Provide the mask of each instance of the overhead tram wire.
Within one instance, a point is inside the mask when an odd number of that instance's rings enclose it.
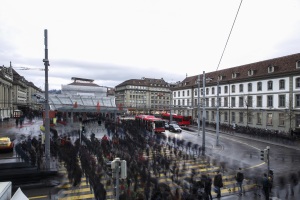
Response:
[[[224,54],[226,48],[232,32],[233,28],[235,24],[235,22],[237,18],[240,8],[242,4],[243,0],[241,0],[241,1],[238,8],[235,18],[233,23],[229,34],[225,45],[221,56],[216,70],[217,71],[218,69]]]
[[[219,146],[219,125],[220,121],[219,116],[219,106],[220,102],[219,97],[219,76],[217,79],[217,105],[216,122],[216,146]],[[243,0],[241,0],[234,20],[230,31],[226,42],[222,53],[216,70],[217,72],[218,70],[223,57],[225,51],[229,40],[234,26],[240,9],[242,4]]]

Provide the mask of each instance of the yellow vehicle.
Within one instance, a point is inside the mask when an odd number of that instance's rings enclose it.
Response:
[[[11,141],[9,137],[0,137],[0,151],[8,151],[12,152],[14,147],[14,143]]]

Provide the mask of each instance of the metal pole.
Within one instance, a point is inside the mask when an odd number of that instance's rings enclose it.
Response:
[[[217,80],[217,109],[216,116],[217,114],[216,119],[216,123],[217,121],[216,128],[216,146],[219,146],[219,80]]]
[[[206,117],[206,113],[205,106],[206,108],[205,93],[205,80],[206,82],[205,78],[206,80],[205,75],[205,71],[203,71],[203,103],[202,101],[203,105],[203,113],[202,117],[203,115],[202,122],[202,132],[203,136],[202,145],[202,154],[204,157],[205,153],[205,127]]]
[[[172,117],[172,102],[173,104],[172,100],[173,102],[172,96],[173,98],[173,93],[171,90],[170,101],[170,124],[173,120]]]
[[[48,54],[48,47],[47,43],[48,43],[47,29],[45,29],[44,32],[44,37],[45,53],[45,57],[43,60],[45,67],[45,122],[44,120],[45,126],[45,153],[46,165],[46,169],[50,170],[50,124],[49,113],[48,88],[48,67],[50,64],[49,65]]]
[[[271,147],[267,146],[267,165],[268,169],[267,169],[268,171],[267,174],[269,178],[270,166],[270,159],[269,158],[270,148]]]
[[[116,166],[117,164],[116,169],[116,200],[119,200],[119,180],[120,166],[120,159],[116,161]]]
[[[200,136],[200,73],[198,76],[198,101],[197,99],[198,106],[197,104],[198,114],[197,120],[198,126],[198,136]]]

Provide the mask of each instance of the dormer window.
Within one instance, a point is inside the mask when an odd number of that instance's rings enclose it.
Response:
[[[251,69],[249,70],[248,71],[248,76],[253,76],[254,72],[255,71]]]
[[[268,69],[268,73],[273,73],[274,71],[274,66],[269,66]]]
[[[296,63],[296,68],[299,69],[300,67],[300,61],[299,59]]]
[[[219,75],[218,78],[219,81],[223,79],[223,76],[221,75]]]
[[[232,78],[237,78],[237,74],[239,73],[234,73],[236,72],[232,73]]]

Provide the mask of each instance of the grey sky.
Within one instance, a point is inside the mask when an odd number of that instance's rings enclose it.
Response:
[[[240,2],[240,0],[190,0],[186,1],[172,0],[154,0],[148,1],[132,0],[98,1],[94,0],[88,1],[66,0],[62,1],[54,0],[50,1],[34,0],[2,0],[0,10],[0,65],[9,66],[10,60],[18,73],[44,90],[44,72],[37,70],[19,70],[18,67],[43,68],[44,49],[43,38],[44,29],[48,29],[49,43],[49,89],[60,89],[61,85],[71,83],[71,77],[78,77],[94,79],[96,84],[112,87],[126,80],[144,77],[155,78],[163,78],[168,82],[182,81],[186,75],[190,76],[205,72],[215,71]],[[237,20],[219,69],[232,67],[300,52],[300,14],[300,0],[243,0]]]

